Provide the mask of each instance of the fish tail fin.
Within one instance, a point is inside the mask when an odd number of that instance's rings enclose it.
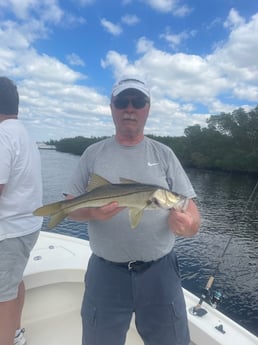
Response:
[[[33,213],[36,216],[46,216],[53,215],[61,211],[62,209],[62,203],[64,202],[60,201],[62,202],[57,202],[46,205],[43,206],[35,210]]]
[[[51,229],[53,228],[59,223],[66,218],[67,214],[63,211],[62,211],[60,212],[59,212],[55,214],[51,215],[50,220],[48,224],[48,228]]]

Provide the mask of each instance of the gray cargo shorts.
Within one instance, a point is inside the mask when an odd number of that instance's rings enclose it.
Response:
[[[23,274],[29,258],[30,253],[34,246],[37,240],[39,235],[39,230],[30,234],[24,236],[12,238],[5,239],[0,242],[0,302],[8,301],[17,298],[18,292],[18,288],[23,278]]]
[[[143,269],[136,265],[130,269],[131,265],[112,263],[100,258],[93,254],[90,259],[86,275],[86,288],[81,310],[83,329],[82,345],[103,345],[107,344],[118,345],[124,345],[132,314],[135,314],[136,327],[145,345],[189,345],[190,341],[185,304],[176,255],[173,251],[160,259],[150,264],[143,264]]]

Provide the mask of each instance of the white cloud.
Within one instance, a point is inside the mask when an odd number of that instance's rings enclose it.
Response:
[[[121,19],[121,21],[129,26],[131,26],[136,24],[141,20],[135,15],[131,15],[128,14],[124,15]]]
[[[36,140],[45,140],[46,134],[51,138],[56,139],[64,137],[71,137],[81,135],[86,135],[92,132],[92,128],[98,128],[98,135],[106,135],[107,131],[111,134],[113,132],[113,128],[109,108],[109,102],[108,98],[97,93],[94,89],[83,86],[75,85],[73,81],[67,74],[61,79],[62,72],[60,78],[47,79],[28,79],[21,81],[18,85],[20,96],[20,117],[24,120],[26,125]],[[42,134],[42,128],[44,128],[44,132]]]
[[[120,25],[119,24],[115,24],[111,22],[104,18],[101,19],[101,24],[105,29],[108,32],[115,36],[119,36],[122,32],[123,31]]]
[[[227,28],[233,29],[242,25],[246,22],[244,20],[235,9],[231,9],[229,15],[227,19],[224,23],[224,26]]]
[[[152,99],[151,112],[145,132],[160,135],[182,135],[185,128],[197,123],[205,127],[205,121],[209,114],[215,114],[224,111],[229,112],[241,105],[250,102],[258,102],[258,61],[255,53],[258,49],[258,14],[254,15],[249,21],[245,21],[236,10],[231,10],[225,22],[229,37],[221,42],[209,56],[194,55],[164,51],[147,37],[140,37],[135,45],[134,58],[114,49],[107,52],[101,63],[102,69],[110,69],[115,79],[123,74],[143,74],[151,85]],[[99,90],[87,86],[89,76],[77,72],[58,58],[37,51],[34,44],[39,38],[51,38],[51,27],[45,23],[41,14],[47,12],[47,7],[29,20],[21,20],[17,22],[1,20],[0,25],[0,73],[16,80],[19,88],[20,96],[20,115],[36,140],[59,139],[63,137],[102,135],[111,135],[114,131],[109,105],[109,90]],[[40,7],[40,2],[24,1],[19,8],[20,1],[0,0],[0,9],[14,2],[20,18],[26,17],[38,8],[32,9],[36,2]],[[180,33],[167,31],[162,37],[177,46],[195,34],[186,30]],[[104,19],[102,25],[113,35],[122,34],[122,27]],[[147,3],[175,11],[179,4],[172,1],[152,1]],[[70,65],[85,66],[84,62],[73,48],[73,53],[67,56]],[[127,19],[122,18],[122,23],[136,23],[136,19],[127,17]],[[71,19],[80,24],[86,21],[82,18],[78,18],[71,15]],[[55,25],[59,15],[53,15],[52,19]],[[61,11],[62,18],[68,18],[66,13]],[[50,2],[55,10],[57,2]],[[198,108],[199,103],[203,109],[202,114]]]
[[[138,41],[136,47],[136,49],[137,53],[142,54],[143,54],[148,51],[149,51],[154,47],[154,43],[150,40],[149,40],[145,37],[141,37]]]
[[[145,0],[145,3],[149,5],[153,8],[159,11],[164,12],[170,12],[175,6],[177,2],[176,0]]]
[[[43,20],[51,22],[58,23],[62,17],[63,13],[56,0],[46,0],[42,1],[34,0],[2,0],[0,3],[0,7],[10,8],[16,17],[21,20],[25,20],[30,19],[31,14],[37,17],[40,16]]]
[[[181,0],[143,0],[144,2],[155,10],[160,12],[167,13],[171,12],[176,16],[181,17],[185,16],[191,12],[190,8],[186,5],[182,4],[181,6]]]
[[[165,33],[161,34],[160,37],[166,40],[169,44],[172,49],[177,49],[177,47],[181,45],[182,42],[190,38],[191,37],[195,36],[196,32],[197,31],[189,31],[191,32],[184,31],[177,34],[171,32],[169,28],[167,28]]]
[[[221,76],[213,66],[209,66],[208,62],[203,58],[196,55],[189,55],[180,53],[176,54],[172,54],[156,49],[152,43],[140,39],[140,46],[145,42],[145,49],[144,54],[132,64],[128,60],[126,56],[122,56],[117,53],[112,51],[108,53],[103,67],[109,66],[113,69],[115,74],[118,75],[124,70],[126,74],[142,72],[154,87],[154,94],[159,98],[167,97],[172,99],[193,100],[205,103],[209,99],[214,97],[225,88],[229,87],[229,83]]]
[[[184,5],[177,7],[173,10],[173,14],[178,17],[184,17],[188,15],[189,15],[192,10],[192,9],[187,6],[187,5]]]
[[[84,62],[77,54],[73,53],[66,56],[66,57],[69,63],[69,64],[77,66],[85,66],[85,63]]]
[[[126,55],[122,55],[115,51],[109,51],[106,56],[106,59],[103,59],[101,62],[102,67],[105,68],[110,67],[113,71],[115,78],[116,79],[117,79],[124,75],[129,75],[144,74],[144,70],[140,71],[139,70],[135,65],[129,63],[128,59]]]
[[[218,72],[230,81],[233,93],[240,98],[244,98],[251,101],[258,101],[257,95],[258,91],[258,60],[255,52],[258,52],[258,14],[254,15],[248,23],[244,22],[239,15],[234,12],[234,16],[238,18],[236,21],[238,24],[233,27],[229,35],[227,42],[217,48],[213,54],[208,57],[209,64],[216,66]],[[233,16],[231,11],[229,17]]]
[[[16,50],[29,48],[33,42],[40,37],[43,38],[47,37],[48,31],[42,22],[32,19],[31,18],[30,22],[19,23],[11,21],[4,21],[0,22],[0,40],[2,48],[6,47],[15,49]]]
[[[188,104],[203,104],[213,114],[218,112],[227,111],[231,111],[239,106],[242,100],[253,102],[258,102],[258,62],[256,54],[254,52],[258,51],[258,14],[254,15],[248,23],[242,20],[240,16],[234,13],[235,22],[237,25],[229,27],[230,31],[228,39],[216,49],[213,53],[208,56],[203,56],[184,54],[181,53],[173,54],[157,49],[153,42],[144,37],[140,38],[137,44],[137,52],[142,55],[132,63],[126,56],[113,51],[109,52],[103,62],[103,67],[109,67],[113,70],[115,75],[119,75],[121,71],[137,73],[142,72],[152,85],[153,105],[155,108],[155,102],[160,102],[165,99],[169,102],[176,102],[182,106]],[[168,103],[163,103],[164,107],[162,114],[169,108]],[[228,16],[232,18],[232,10]],[[236,97],[235,102],[233,101],[233,97]],[[219,100],[220,96],[224,101]]]

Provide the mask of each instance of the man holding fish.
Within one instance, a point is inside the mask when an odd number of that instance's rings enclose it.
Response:
[[[194,200],[195,193],[190,182],[181,165],[171,149],[160,143],[144,136],[144,129],[150,108],[150,90],[142,78],[133,76],[122,79],[113,87],[110,106],[116,131],[115,136],[92,145],[85,150],[66,190],[67,196],[61,208],[54,211],[53,226],[66,216],[78,221],[87,221],[90,244],[93,252],[85,278],[85,292],[82,305],[83,345],[124,345],[132,314],[134,313],[138,332],[146,345],[188,345],[190,341],[184,300],[179,273],[176,255],[173,249],[176,235],[188,237],[195,235],[200,227],[200,216]],[[89,194],[84,194],[83,199],[79,199],[86,190]]]

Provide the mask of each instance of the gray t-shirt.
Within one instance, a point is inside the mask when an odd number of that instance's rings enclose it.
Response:
[[[195,193],[191,184],[178,159],[170,148],[158,142],[147,137],[141,142],[134,146],[125,146],[118,143],[114,136],[92,145],[86,149],[80,159],[78,166],[73,175],[67,189],[67,193],[77,196],[85,192],[91,175],[94,173],[103,177],[112,183],[120,183],[120,178],[127,178],[142,183],[158,185],[189,198],[195,197]],[[91,248],[95,254],[108,260],[116,262],[126,262],[132,260],[140,260],[147,261],[156,260],[170,252],[174,245],[175,241],[175,237],[168,226],[168,217],[169,211],[161,209],[149,210],[145,210],[138,226],[134,229],[131,228],[127,208],[108,221],[89,221],[89,226],[88,230]]]

